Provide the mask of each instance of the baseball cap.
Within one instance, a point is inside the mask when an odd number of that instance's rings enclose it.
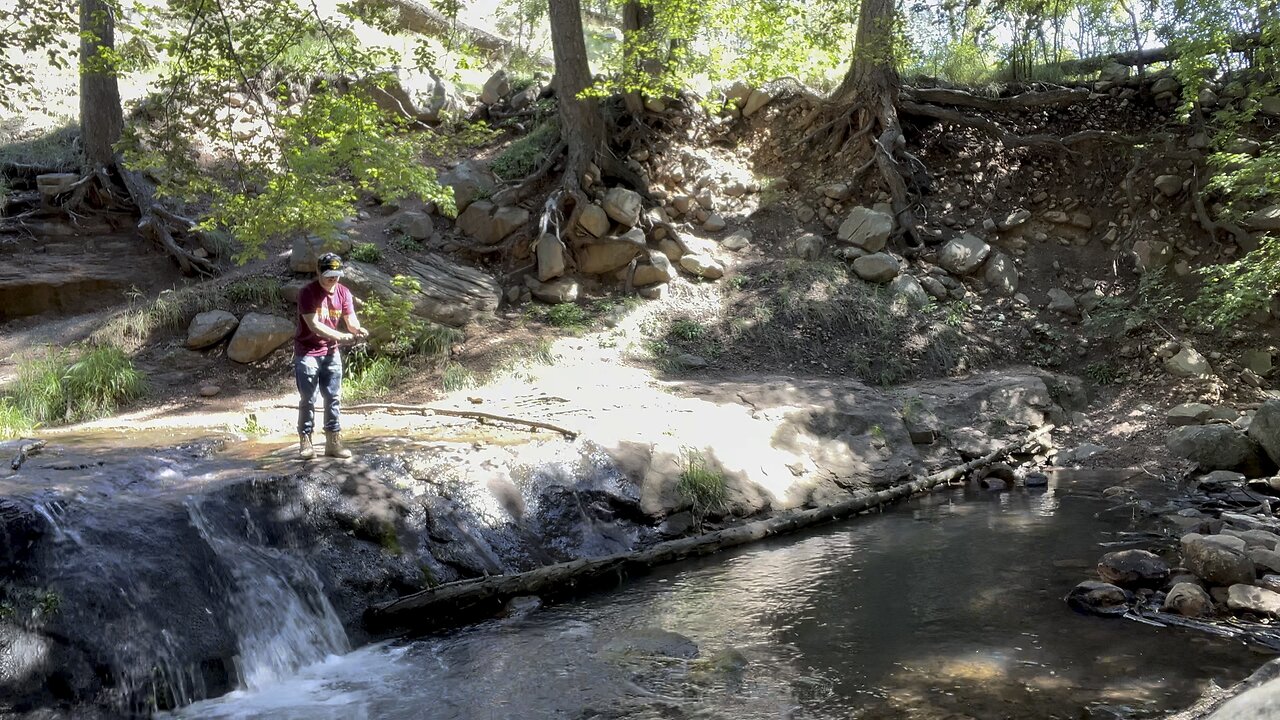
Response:
[[[343,277],[343,265],[342,260],[337,254],[331,253],[326,253],[319,258],[317,262],[317,268],[319,273],[325,277]]]

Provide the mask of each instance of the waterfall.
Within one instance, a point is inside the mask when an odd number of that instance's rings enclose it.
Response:
[[[241,688],[259,690],[329,656],[348,653],[350,645],[335,611],[325,595],[317,572],[304,560],[284,552],[235,538],[217,528],[197,502],[187,502],[191,523],[230,571],[233,586],[228,591],[229,623],[237,637],[237,671]],[[247,516],[248,536],[260,535]]]

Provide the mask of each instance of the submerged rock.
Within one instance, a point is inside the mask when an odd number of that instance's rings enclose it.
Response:
[[[1186,582],[1182,582],[1174,585],[1165,598],[1161,609],[1166,612],[1172,612],[1188,617],[1205,617],[1213,614],[1213,603],[1208,593],[1198,585]]]
[[[1103,556],[1096,567],[1100,577],[1106,582],[1127,587],[1160,587],[1168,580],[1170,572],[1169,567],[1160,557],[1148,551],[1135,549],[1108,553]]]
[[[1085,581],[1073,588],[1065,599],[1069,606],[1078,612],[1103,616],[1114,616],[1123,615],[1128,609],[1128,604],[1132,599],[1132,595],[1127,591],[1113,584],[1095,581]]]

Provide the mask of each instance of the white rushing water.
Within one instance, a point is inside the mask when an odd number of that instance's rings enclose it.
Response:
[[[237,539],[218,529],[196,503],[188,504],[192,524],[230,570],[234,584],[228,596],[231,625],[236,632],[238,649],[237,670],[241,689],[261,691],[309,666],[331,657],[349,652],[350,645],[336,613],[324,593],[322,584],[315,570],[303,560],[283,552]],[[255,531],[250,520],[246,517],[250,536]]]

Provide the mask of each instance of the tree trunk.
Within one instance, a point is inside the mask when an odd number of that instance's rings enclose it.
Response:
[[[567,158],[565,180],[571,190],[580,190],[583,173],[601,148],[604,140],[604,123],[598,100],[579,96],[592,84],[586,48],[579,0],[550,0],[549,11],[555,69],[555,88],[557,93],[561,123],[561,135],[567,146]]]
[[[114,7],[106,0],[81,0],[80,7],[80,123],[86,165],[89,170],[110,165],[113,161],[113,146],[120,138],[123,126],[122,110],[116,73],[104,51],[109,55],[114,48]]]
[[[628,88],[623,95],[628,112],[635,116],[641,115],[644,109],[643,100],[639,92],[629,88],[636,84],[645,72],[642,66],[643,55],[639,52],[642,47],[651,47],[649,35],[653,20],[653,12],[649,6],[636,0],[628,0],[623,8],[623,23],[624,41],[623,74],[624,82]]]
[[[897,49],[895,43],[895,0],[864,0],[861,4],[853,56],[849,69],[833,95],[835,103],[851,105],[858,120],[850,138],[868,134],[875,139],[869,144],[871,156],[864,167],[874,162],[891,194],[893,210],[900,228],[908,233],[914,241],[918,241],[915,219],[909,208],[909,197],[903,172],[896,157],[905,144],[898,113],[898,102],[902,83],[897,68]]]

